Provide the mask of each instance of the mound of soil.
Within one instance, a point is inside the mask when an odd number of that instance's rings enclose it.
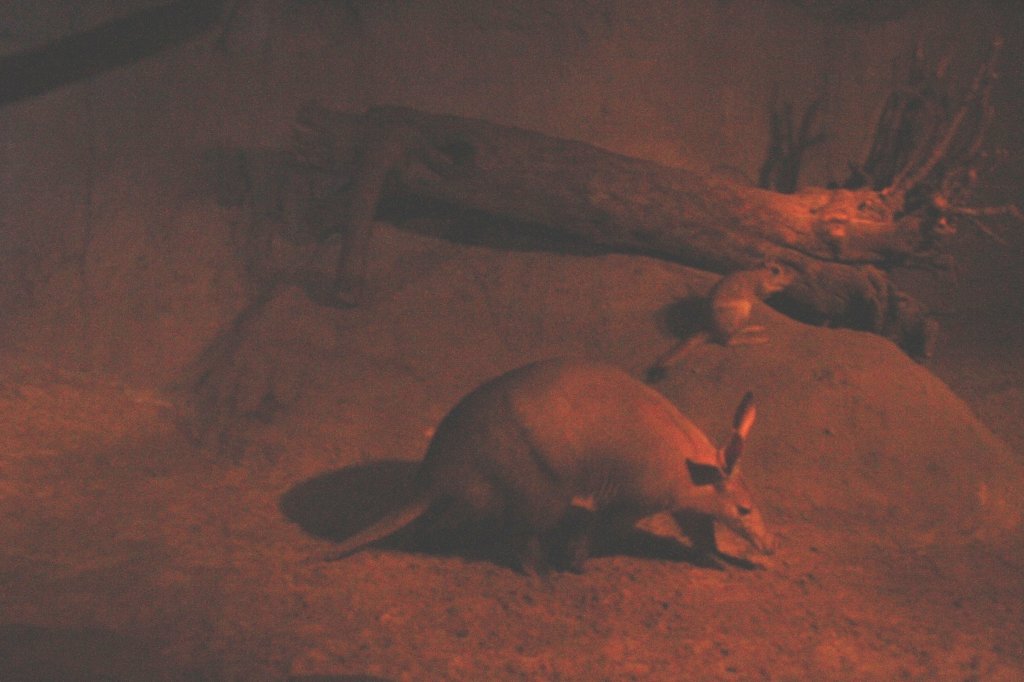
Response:
[[[6,628],[0,631],[0,650],[20,652],[9,670],[122,671],[134,661],[148,678],[267,679],[321,675],[369,675],[384,679],[1014,679],[1024,674],[1024,631],[1014,614],[1024,595],[1019,548],[1024,467],[943,384],[884,340],[869,335],[801,326],[763,306],[756,311],[772,339],[762,346],[700,347],[657,386],[715,439],[721,442],[737,399],[750,388],[758,397],[759,413],[742,466],[783,546],[774,557],[726,564],[702,561],[656,519],[633,538],[606,546],[583,575],[561,574],[533,581],[506,568],[485,551],[426,551],[411,535],[332,564],[318,560],[332,545],[396,503],[437,422],[460,396],[488,377],[538,358],[570,354],[614,362],[638,375],[675,339],[681,301],[705,294],[714,277],[643,257],[501,250],[457,244],[379,225],[368,305],[342,310],[315,303],[298,287],[282,287],[254,304],[223,332],[175,396],[139,389],[100,377],[7,360],[2,373],[3,439],[14,453],[4,460],[0,567]],[[85,663],[80,648],[57,645],[79,631],[114,642]],[[743,543],[722,533],[724,550],[745,557]]]
[[[514,253],[415,237],[381,225],[377,229],[380,269],[373,274],[374,300],[364,309],[334,310],[315,304],[297,288],[283,288],[231,335],[230,351],[208,360],[196,403],[208,440],[235,448],[235,457],[247,452],[280,453],[308,440],[303,449],[330,448],[338,464],[385,459],[419,459],[431,428],[455,401],[478,383],[526,362],[558,355],[584,356],[618,363],[639,376],[661,350],[676,341],[671,330],[715,278],[690,269],[640,257],[612,255],[583,257],[537,251]],[[733,407],[746,389],[756,392],[761,414],[750,443],[749,473],[771,507],[784,516],[834,515],[881,526],[922,543],[969,538],[980,532],[992,539],[1020,527],[1024,496],[1018,460],[943,383],[888,342],[874,335],[804,326],[761,305],[755,317],[769,328],[770,343],[729,348],[710,343],[700,346],[656,385],[711,435],[724,439]]]

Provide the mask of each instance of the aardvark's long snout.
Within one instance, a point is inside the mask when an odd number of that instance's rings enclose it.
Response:
[[[756,550],[765,555],[772,555],[776,550],[776,545],[777,545],[775,537],[769,533],[765,532],[761,535],[753,537],[750,541]]]
[[[771,555],[776,551],[776,538],[767,530],[759,513],[754,509],[751,514],[741,519],[731,519],[725,520],[728,526],[751,544],[760,554]]]

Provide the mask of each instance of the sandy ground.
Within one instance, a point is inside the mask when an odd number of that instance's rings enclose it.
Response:
[[[671,340],[656,319],[681,287],[705,288],[712,278],[648,259],[505,253],[436,242],[383,227],[379,247],[429,264],[381,292],[369,311],[324,310],[290,288],[273,297],[207,379],[205,398],[187,406],[180,393],[147,390],[21,358],[5,358],[0,375],[3,440],[0,677],[6,679],[653,679],[1016,680],[1024,676],[1020,526],[1001,532],[1020,496],[987,505],[970,501],[981,482],[998,493],[1000,475],[1020,482],[1022,468],[939,382],[883,342],[791,323],[765,310],[774,337],[767,347],[706,350],[662,386],[717,440],[744,381],[762,394],[763,413],[749,447],[748,475],[783,546],[773,558],[752,557],[740,541],[722,534],[722,548],[753,563],[707,563],[656,523],[634,537],[611,539],[582,575],[522,576],[483,548],[426,551],[412,534],[336,563],[318,560],[331,545],[392,505],[437,420],[466,388],[522,358],[556,352],[602,355],[637,372]],[[954,352],[935,361],[940,372],[1000,434],[1019,444],[1020,384],[997,383],[1021,372],[1020,348],[972,337],[974,364]],[[979,308],[951,309],[948,346],[956,347],[956,330],[980,331]],[[202,448],[193,441],[196,406],[218,409]],[[277,394],[275,409],[249,410],[244,404]],[[932,446],[921,434],[932,427],[946,446]],[[412,348],[387,347],[403,329]],[[875,442],[884,461],[861,456]],[[588,298],[594,309],[568,315]]]
[[[903,272],[900,278],[936,311],[945,333],[934,361],[922,368],[874,336],[802,326],[760,308],[772,341],[763,347],[704,348],[658,386],[719,443],[739,395],[753,388],[760,410],[744,459],[744,472],[781,544],[775,556],[761,559],[725,532],[719,542],[738,562],[707,562],[657,520],[628,538],[608,538],[584,574],[529,578],[512,571],[486,547],[431,549],[413,532],[336,563],[319,560],[334,544],[394,505],[439,420],[461,395],[489,377],[542,356],[573,355],[610,361],[638,375],[670,345],[679,300],[705,294],[714,277],[654,259],[448,243],[409,226],[378,225],[371,256],[371,297],[364,307],[346,310],[320,305],[291,285],[253,296],[245,235],[259,222],[289,217],[287,176],[252,174],[233,188],[222,166],[212,187],[195,158],[211,148],[267,152],[286,148],[296,108],[311,97],[353,111],[385,101],[513,123],[669,164],[755,168],[762,162],[765,105],[774,82],[798,110],[832,83],[828,151],[808,160],[821,178],[856,158],[888,90],[891,61],[913,43],[987,45],[993,24],[1013,26],[985,3],[949,3],[882,27],[825,25],[798,17],[794,3],[645,3],[661,13],[651,16],[627,3],[558,3],[521,12],[501,3],[360,3],[294,2],[281,18],[255,15],[219,49],[212,38],[7,108],[4,118],[4,227],[17,237],[17,258],[5,258],[3,332],[25,351],[0,354],[0,680],[1024,680],[1024,308],[1024,248],[966,240],[956,281]],[[5,49],[14,51],[105,19],[116,3],[103,2],[72,22],[63,3],[17,12]],[[1019,150],[1019,96],[1007,86],[997,142]],[[1020,55],[1019,32],[1007,31],[1007,54]],[[1012,84],[1021,60],[1007,59],[1003,83]],[[1020,198],[1011,179],[1001,201]]]

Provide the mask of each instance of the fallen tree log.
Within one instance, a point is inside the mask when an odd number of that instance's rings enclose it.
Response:
[[[513,225],[565,233],[608,249],[650,254],[719,273],[756,266],[769,256],[798,271],[798,281],[787,290],[781,308],[804,321],[862,329],[887,336],[914,355],[927,355],[934,329],[921,307],[896,289],[883,270],[927,252],[933,238],[922,221],[898,219],[877,190],[809,189],[793,194],[781,194],[609,152],[590,145],[476,119],[432,114],[404,108],[374,108],[363,114],[343,113],[312,104],[299,111],[295,150],[304,162],[347,179],[348,209],[341,221],[348,243],[339,262],[336,285],[340,297],[351,296],[361,284],[363,255],[371,221],[384,201],[446,208],[457,214],[468,211]]]

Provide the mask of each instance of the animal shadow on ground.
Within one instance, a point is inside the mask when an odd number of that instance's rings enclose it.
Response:
[[[662,330],[680,340],[687,338],[698,332],[707,328],[710,324],[710,310],[708,300],[705,296],[693,295],[676,300],[660,309],[657,313],[657,323]]]
[[[294,486],[281,497],[279,507],[284,516],[314,537],[339,542],[367,527],[406,501],[405,495],[410,495],[417,466],[414,462],[387,460],[356,465],[318,475]]]
[[[339,543],[369,526],[411,498],[417,465],[411,462],[388,460],[356,465],[321,474],[294,486],[281,497],[279,507],[283,515],[312,536]],[[377,548],[441,556],[458,556],[471,561],[487,561],[506,566],[515,566],[515,560],[508,552],[506,539],[499,524],[467,522],[440,505],[404,528],[374,544]],[[599,529],[593,537],[591,555],[597,557],[619,555],[687,563],[699,567],[720,570],[726,564],[745,569],[757,568],[756,564],[718,553],[702,551],[677,539],[636,528],[613,536]],[[554,531],[548,539],[555,566],[559,565],[556,548],[562,539],[561,533],[571,533],[576,524],[587,523],[590,511],[574,508],[563,528]]]
[[[694,295],[679,299],[663,307],[657,314],[657,325],[666,333],[671,336],[674,344],[689,338],[702,331],[710,328],[711,318],[709,303],[706,297]],[[665,371],[664,367],[651,367],[645,377],[648,382],[656,382],[664,379]]]

